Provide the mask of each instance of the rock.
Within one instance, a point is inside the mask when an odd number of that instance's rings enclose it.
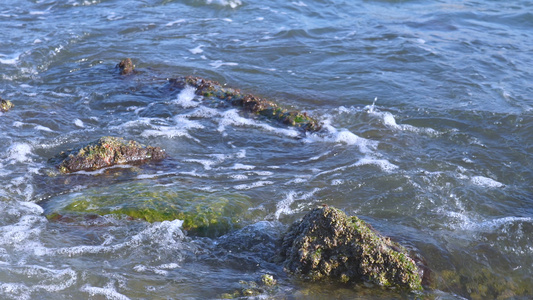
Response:
[[[0,112],[6,112],[15,106],[13,104],[11,101],[0,98]]]
[[[179,220],[183,221],[182,228],[193,235],[214,237],[223,235],[239,227],[249,216],[248,210],[251,206],[249,197],[237,193],[217,192],[209,192],[198,190],[188,190],[176,186],[158,185],[151,182],[127,182],[122,184],[91,188],[84,190],[82,194],[76,193],[62,195],[49,199],[42,204],[46,217],[50,220],[84,220],[88,217],[112,215],[151,222],[157,222]]]
[[[410,290],[422,290],[422,281],[416,263],[407,253],[406,249],[382,236],[363,221],[354,216],[350,217],[340,210],[326,206],[321,208],[316,208],[290,227],[283,240],[281,253],[286,271],[307,280],[316,281],[329,279],[345,283],[367,282],[383,286],[404,288]]]
[[[120,74],[123,75],[129,75],[133,73],[134,73],[135,66],[130,58],[125,58],[127,59],[123,59],[116,67],[120,70]]]
[[[262,298],[266,298],[271,299],[271,298],[267,296],[273,296],[272,299],[277,299],[279,298],[274,295],[277,290],[276,287],[277,282],[272,275],[268,274],[263,274],[259,280],[253,281],[246,281],[242,280],[238,283],[242,286],[238,289],[231,293],[225,293],[219,296],[222,299],[237,299],[248,298],[252,297],[261,299]]]
[[[321,123],[304,112],[290,111],[281,107],[277,104],[271,101],[249,94],[243,94],[237,89],[225,87],[215,81],[193,76],[188,76],[170,79],[169,84],[170,89],[177,88],[181,90],[187,86],[193,86],[196,90],[196,94],[205,97],[214,97],[222,100],[231,105],[242,108],[244,111],[263,116],[269,119],[276,120],[284,124],[301,129],[305,132],[309,131],[313,132],[321,129]],[[119,68],[121,75],[128,75],[134,73],[134,66],[130,58],[125,58],[115,67]]]
[[[306,113],[295,111],[289,111],[281,107],[277,104],[271,101],[249,94],[243,94],[237,89],[225,87],[215,81],[209,80],[200,77],[188,76],[187,77],[170,79],[169,83],[173,86],[177,87],[181,89],[188,85],[196,88],[196,94],[206,97],[215,97],[224,101],[234,106],[242,108],[244,111],[263,116],[269,119],[277,120],[284,124],[302,129],[304,131],[317,131],[321,129],[321,124],[315,119],[311,117]]]
[[[61,173],[69,173],[84,170],[94,170],[119,164],[134,163],[139,163],[151,160],[158,160],[166,157],[165,151],[158,147],[144,146],[133,140],[126,141],[121,138],[107,136],[101,138],[95,142],[89,144],[82,148],[62,153],[52,161],[60,161],[58,168]]]

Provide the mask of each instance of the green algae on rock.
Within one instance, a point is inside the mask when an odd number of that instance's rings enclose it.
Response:
[[[241,108],[245,111],[271,119],[276,120],[286,125],[292,126],[307,131],[317,131],[321,129],[321,124],[315,119],[310,116],[306,112],[290,111],[281,107],[277,104],[273,102],[256,96],[251,94],[243,94],[240,90],[226,87],[217,82],[199,77],[189,76],[185,76],[187,77],[170,79],[170,84],[179,88],[182,88],[188,85],[196,88],[196,94],[205,97],[214,97],[223,100],[232,105]]]
[[[42,204],[46,217],[52,220],[71,219],[88,215],[112,215],[154,222],[168,221],[178,219],[183,221],[182,227],[192,234],[202,236],[220,236],[240,226],[247,216],[248,210],[251,204],[248,197],[236,193],[195,191],[182,189],[175,186],[159,185],[151,183],[132,182],[106,187],[91,188],[83,191],[83,195],[78,193],[63,195],[51,199]]]
[[[0,98],[0,112],[6,112],[15,106],[13,104],[11,101]]]
[[[306,280],[316,281],[330,279],[345,283],[368,282],[382,286],[404,288],[410,290],[422,290],[422,280],[415,262],[407,253],[404,248],[379,234],[363,221],[354,216],[350,217],[340,210],[329,207],[323,207],[312,210],[300,221],[292,224],[283,240],[281,256],[285,259],[284,266],[287,271]]]
[[[136,163],[144,162],[150,160],[158,160],[166,157],[165,151],[158,147],[144,146],[137,142],[132,140],[127,141],[121,138],[107,136],[101,138],[94,142],[89,144],[82,148],[62,153],[52,160],[59,160],[58,168],[61,173],[69,173],[84,170],[94,170],[119,164]]]

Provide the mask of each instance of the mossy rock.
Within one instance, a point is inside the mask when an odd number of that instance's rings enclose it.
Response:
[[[416,263],[408,254],[406,249],[375,231],[365,222],[354,216],[350,217],[340,210],[330,207],[323,207],[312,210],[300,221],[293,224],[284,238],[281,253],[285,261],[285,268],[288,272],[310,281],[331,280],[346,283],[368,282],[387,287],[397,287],[412,290],[422,290],[422,280]]]
[[[49,200],[43,204],[46,216],[51,220],[60,219],[64,216],[72,217],[77,215],[81,217],[85,215],[114,215],[154,222],[179,219],[183,221],[183,228],[192,234],[203,236],[219,236],[233,229],[240,227],[241,222],[245,221],[248,209],[251,205],[248,197],[239,194],[222,192],[212,192],[184,190],[174,186],[160,186],[147,183],[129,183],[103,188],[92,188],[79,193],[64,195]]]
[[[11,101],[3,99],[0,98],[0,112],[6,112],[15,106],[13,104]]]
[[[133,140],[128,141],[117,137],[106,136],[99,139],[98,140],[80,148],[63,152],[50,161],[56,162],[58,168],[61,173],[69,173],[84,170],[90,171],[119,164],[135,163],[139,163],[151,160],[158,160],[166,157],[165,153],[160,147],[145,146]]]

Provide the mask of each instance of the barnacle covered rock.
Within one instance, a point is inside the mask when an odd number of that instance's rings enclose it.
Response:
[[[61,154],[53,160],[59,160],[58,168],[61,173],[69,173],[84,170],[94,170],[119,164],[134,163],[138,163],[153,160],[163,159],[166,155],[164,151],[160,147],[145,146],[135,141],[131,140],[127,141],[121,138],[107,136],[99,139],[95,142],[89,144],[81,148],[61,153]]]
[[[363,221],[354,216],[350,217],[340,210],[329,207],[323,207],[312,210],[300,221],[293,224],[283,239],[282,252],[284,259],[284,265],[287,271],[306,280],[316,281],[326,279],[335,280],[345,283],[368,282],[383,286],[404,288],[410,290],[422,290],[422,280],[417,265],[404,248],[379,234]]]

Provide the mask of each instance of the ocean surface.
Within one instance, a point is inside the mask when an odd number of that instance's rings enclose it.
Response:
[[[0,115],[0,299],[215,299],[250,287],[266,273],[278,280],[275,288],[258,287],[252,299],[530,299],[533,295],[533,6],[533,1],[445,0],[436,1],[336,0],[259,1],[255,0],[2,0],[0,7],[0,97],[11,100],[16,107]],[[364,284],[352,286],[302,282],[285,274],[282,266],[272,261],[277,249],[276,241],[290,224],[315,207],[325,204],[335,206],[370,223],[374,228],[424,258],[432,276],[424,293],[410,293]],[[168,194],[215,202],[225,199],[229,207],[239,200],[238,209],[230,210],[231,227],[208,233],[186,232],[180,219],[154,223],[113,215],[61,219],[47,218],[46,214],[75,200],[120,199],[119,203],[134,203],[143,197],[163,201]],[[287,108],[304,111],[324,123],[321,132],[303,134],[297,130],[194,94],[190,87],[177,92],[166,89],[167,79],[187,75],[201,76],[275,102]],[[104,136],[117,136],[164,148],[169,159],[143,165],[124,165],[97,171],[60,175],[49,160],[62,151],[83,145]],[[127,57],[131,57],[139,72],[130,76],[119,75],[115,64]]]

